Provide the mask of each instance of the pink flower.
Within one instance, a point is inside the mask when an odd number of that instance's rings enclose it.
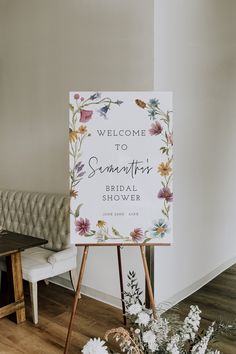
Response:
[[[150,130],[149,128],[149,132],[151,136],[156,135],[162,134],[161,133],[163,129],[160,123],[158,122],[154,122],[156,123],[152,123],[151,128]]]
[[[131,236],[133,241],[136,242],[138,242],[142,240],[143,236],[143,232],[141,228],[136,228],[130,233],[130,237]]]
[[[93,112],[92,110],[83,110],[83,108],[80,112],[80,122],[85,123],[86,123],[92,118]]]
[[[168,143],[172,145],[173,147],[173,133],[172,133],[168,135]]]
[[[80,96],[77,92],[75,95],[74,93],[74,99],[77,100],[81,97]]]
[[[90,228],[90,223],[88,219],[86,217],[85,219],[81,218],[75,222],[76,228],[76,232],[77,232],[82,236],[89,232]]]
[[[168,202],[172,202],[173,200],[173,194],[168,187],[164,187],[159,191],[158,196],[158,198],[163,199],[164,199]]]
[[[84,101],[84,97],[81,97],[80,100],[83,101]]]

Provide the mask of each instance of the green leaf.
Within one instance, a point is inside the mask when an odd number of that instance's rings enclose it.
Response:
[[[118,230],[116,230],[113,226],[112,229],[112,233],[116,236],[120,236],[120,232],[119,234]]]
[[[74,112],[74,106],[71,104],[69,104],[69,107],[72,112]]]
[[[143,243],[144,244],[151,240],[151,238],[148,238],[144,240]]]
[[[93,231],[92,229],[91,231],[85,234],[84,236],[86,237],[90,237],[94,235],[95,233],[94,229]]]
[[[74,216],[77,218],[80,214],[80,208],[81,208],[83,204],[79,204],[76,209],[74,213]]]
[[[168,215],[164,209],[161,210],[163,214],[167,217],[168,217]]]

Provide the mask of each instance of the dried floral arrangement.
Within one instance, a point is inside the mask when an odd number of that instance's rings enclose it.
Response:
[[[124,292],[127,315],[131,325],[128,329],[121,327],[112,329],[106,332],[105,337],[105,341],[100,339],[90,339],[82,350],[82,354],[118,354],[122,353],[131,354],[149,354],[153,353],[160,354],[221,354],[219,350],[211,348],[212,343],[217,341],[218,334],[223,334],[230,335],[236,331],[236,321],[233,323],[214,322],[206,329],[201,329],[201,312],[198,306],[190,305],[190,311],[182,323],[175,315],[163,315],[157,310],[155,316],[152,310],[146,308],[140,299],[141,292],[134,272],[129,272],[128,277],[128,291]],[[111,336],[119,344],[120,352],[115,352],[108,348],[108,341]]]

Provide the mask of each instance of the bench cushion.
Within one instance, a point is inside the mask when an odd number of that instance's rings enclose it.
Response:
[[[22,265],[23,279],[32,282],[36,282],[40,280],[46,279],[65,272],[70,270],[76,268],[76,257],[74,253],[74,248],[68,249],[67,256],[57,260],[54,264],[48,263],[48,258],[54,254],[55,252],[39,247],[33,247],[35,248],[28,249],[22,252]],[[0,257],[0,270],[6,270],[5,257]]]

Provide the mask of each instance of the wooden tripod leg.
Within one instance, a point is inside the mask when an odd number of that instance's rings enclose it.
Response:
[[[124,294],[123,277],[122,267],[121,256],[121,251],[120,246],[117,246],[118,265],[119,273],[120,286],[121,296],[122,306],[123,318],[123,322],[126,327],[127,320],[126,319],[126,315],[124,299]]]
[[[67,336],[65,345],[64,354],[67,354],[69,350],[70,341],[72,329],[72,326],[76,311],[78,302],[81,296],[80,295],[81,286],[84,273],[87,259],[88,254],[89,246],[85,246],[84,249],[82,261],[80,269],[79,277],[75,294],[74,299],[72,310],[69,324]]]
[[[149,296],[150,301],[150,305],[153,311],[154,317],[156,317],[156,310],[155,303],[151,281],[148,267],[147,263],[145,250],[145,246],[141,245],[140,244],[140,249],[143,263],[145,275],[147,288]]]

